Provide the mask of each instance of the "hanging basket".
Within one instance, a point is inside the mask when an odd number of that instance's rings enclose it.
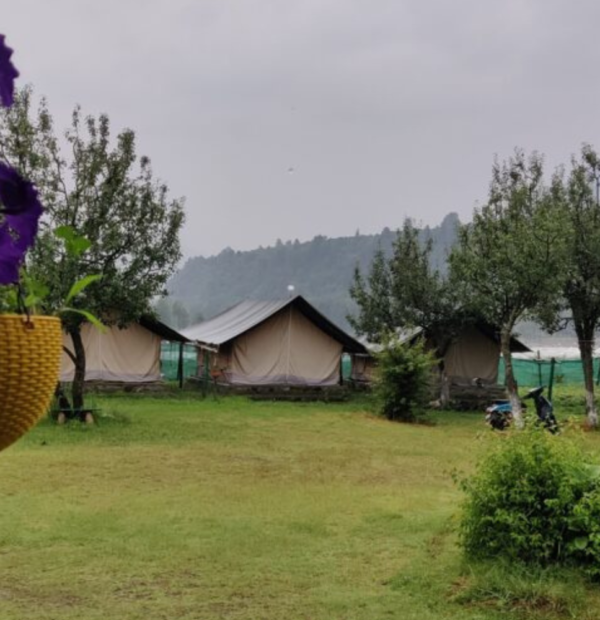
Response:
[[[28,431],[47,412],[59,378],[62,347],[62,332],[60,319],[56,317],[40,316],[0,315],[0,450],[8,447]]]

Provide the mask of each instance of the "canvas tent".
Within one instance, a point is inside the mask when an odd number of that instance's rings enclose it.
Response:
[[[449,346],[444,356],[444,366],[447,377],[451,384],[460,385],[467,385],[477,380],[485,384],[496,384],[498,380],[498,368],[500,357],[500,341],[497,332],[488,323],[479,322],[465,327]],[[371,355],[354,356],[351,379],[358,382],[371,382],[376,361]],[[402,335],[401,340],[405,342],[411,342],[423,336],[423,331],[418,328]],[[529,348],[515,338],[511,338],[511,352],[516,353],[529,352]],[[375,346],[367,345],[371,351],[376,350]]]
[[[206,368],[215,381],[233,385],[289,385],[322,386],[335,385],[340,382],[342,353],[366,353],[365,346],[344,332],[318,311],[300,295],[289,299],[269,301],[244,301],[209,320],[184,330],[183,335],[199,344],[199,374]]]
[[[166,325],[148,316],[144,316],[139,321],[121,329],[115,325],[102,332],[87,322],[82,327],[82,338],[86,354],[86,381],[129,383],[148,383],[161,381],[160,357],[162,340],[181,342],[187,342],[186,338]],[[63,351],[61,363],[61,382],[69,382],[73,380],[74,372],[74,365],[67,353]],[[72,351],[73,347],[70,336],[66,332],[63,336],[63,346]]]

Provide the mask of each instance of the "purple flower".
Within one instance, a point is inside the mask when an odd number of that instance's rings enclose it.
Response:
[[[5,36],[0,34],[0,103],[6,107],[10,107],[13,103],[14,89],[14,80],[20,75],[10,60],[13,52],[12,49],[5,45]]]
[[[38,229],[38,222],[43,210],[37,191],[32,183],[22,178],[17,171],[8,165],[0,162],[0,213],[4,215],[0,225],[0,285],[13,284],[19,281],[19,269],[29,248],[33,245]],[[13,50],[5,45],[5,36],[0,34],[0,103],[6,107],[12,106],[14,95],[14,80],[19,74],[11,61]]]
[[[12,168],[0,161],[0,211],[5,215],[0,227],[0,284],[12,284],[18,282],[19,276],[19,268],[23,261],[27,250],[33,245],[38,229],[38,221],[43,211],[37,191],[31,182],[24,179]]]

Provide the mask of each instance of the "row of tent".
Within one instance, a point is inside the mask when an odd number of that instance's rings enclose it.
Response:
[[[343,353],[350,355],[352,362],[351,379],[357,382],[370,382],[374,365],[371,347],[343,331],[301,296],[270,301],[244,301],[214,317],[180,332],[146,316],[138,323],[123,329],[115,327],[103,333],[86,324],[82,333],[86,353],[86,381],[133,383],[147,383],[161,380],[160,357],[162,341],[195,344],[198,352],[198,374],[221,384],[251,386],[278,385],[329,386],[341,383],[341,361]],[[448,349],[444,359],[447,376],[455,383],[469,383],[475,379],[492,384],[497,382],[500,351],[497,333],[487,325],[478,323],[465,328]],[[66,353],[63,357],[61,380],[70,381],[73,377],[73,364]],[[512,346],[514,352],[529,351],[522,343],[514,339]],[[65,347],[70,348],[69,338],[65,335]],[[411,338],[419,336],[413,331]]]

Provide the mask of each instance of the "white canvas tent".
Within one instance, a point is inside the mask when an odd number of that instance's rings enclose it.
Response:
[[[478,322],[464,327],[450,344],[443,357],[445,373],[452,385],[471,384],[475,379],[485,384],[495,384],[498,379],[498,368],[500,356],[500,343],[498,334],[491,326],[483,322]],[[373,377],[373,372],[375,365],[375,359],[369,355],[354,356],[351,379],[360,382],[370,382]],[[404,342],[412,342],[423,336],[423,330],[415,329],[400,336],[400,340]],[[511,351],[515,353],[528,352],[529,348],[515,338],[511,338]],[[367,345],[372,352],[378,348],[371,345]]]
[[[357,353],[366,351],[363,345],[336,326],[299,295],[290,299],[270,301],[244,301],[214,318],[184,330],[184,335],[199,345],[199,373],[208,364],[212,378],[220,382],[235,385],[290,385],[323,386],[339,384],[342,352]]]
[[[114,325],[102,332],[87,322],[82,327],[82,339],[86,354],[86,381],[116,382],[123,383],[148,383],[161,381],[160,358],[162,340],[186,342],[185,337],[160,322],[148,317],[142,317],[139,323],[133,323],[122,329]],[[74,372],[74,365],[67,353],[63,351],[61,363],[61,382],[69,382],[73,380]],[[63,336],[63,345],[72,352],[73,348],[71,337],[66,332]]]

